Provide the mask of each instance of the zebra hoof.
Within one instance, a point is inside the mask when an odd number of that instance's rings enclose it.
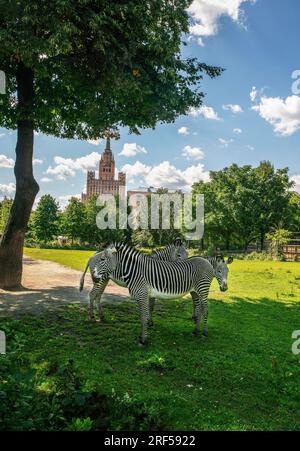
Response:
[[[208,335],[207,331],[203,331],[202,336],[202,338],[206,339],[208,336]]]
[[[199,336],[199,330],[194,330],[193,333],[194,336],[197,337]]]
[[[140,341],[138,343],[138,347],[143,348],[145,347],[145,343],[144,343]]]

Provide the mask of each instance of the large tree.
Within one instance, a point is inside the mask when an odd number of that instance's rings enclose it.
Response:
[[[75,197],[72,197],[69,202],[62,216],[61,225],[61,230],[63,235],[65,235],[72,240],[72,245],[75,239],[83,241],[83,237],[85,233],[86,221],[86,212],[84,204],[80,200]]]
[[[23,242],[32,206],[39,187],[33,176],[32,165],[34,130],[60,137],[85,139],[102,137],[105,130],[125,126],[135,133],[142,127],[154,127],[157,122],[172,122],[178,115],[185,114],[190,107],[201,106],[203,94],[198,87],[204,73],[214,77],[220,74],[221,69],[208,66],[190,58],[183,59],[181,52],[183,33],[188,31],[188,18],[186,10],[191,0],[76,0],[54,0],[50,2],[41,0],[20,0],[14,1],[0,0],[0,69],[6,72],[7,80],[7,94],[0,97],[0,126],[17,130],[16,161],[15,165],[16,193],[10,216],[0,244],[0,287],[12,288],[21,284]]]
[[[32,231],[35,238],[40,242],[45,243],[50,241],[57,235],[59,226],[59,206],[55,199],[49,194],[41,197],[41,198],[38,204],[32,220]]]

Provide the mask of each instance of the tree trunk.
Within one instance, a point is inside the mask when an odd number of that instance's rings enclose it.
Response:
[[[23,63],[19,63],[17,74],[18,98],[18,132],[16,150],[16,159],[14,171],[16,180],[16,192],[14,200],[5,230],[0,243],[0,288],[8,289],[12,289],[21,287],[22,273],[22,263],[24,239],[33,204],[36,196],[39,190],[39,187],[33,176],[32,160],[33,154],[34,127],[31,116],[33,101],[33,72],[29,69],[25,67]]]
[[[229,250],[230,246],[230,237],[228,236],[227,235],[226,240],[225,246],[227,251]]]
[[[261,247],[261,251],[262,253],[264,249],[265,235],[264,233],[261,233],[260,243]]]

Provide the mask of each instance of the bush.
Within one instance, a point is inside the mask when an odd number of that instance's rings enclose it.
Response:
[[[0,431],[50,431],[59,430],[78,431],[101,430],[160,430],[166,426],[166,413],[163,408],[160,400],[141,400],[133,396],[115,393],[109,394],[101,393],[101,385],[97,390],[89,391],[85,390],[82,376],[77,370],[73,361],[68,359],[64,365],[59,365],[54,361],[43,362],[33,368],[23,349],[26,337],[23,333],[18,331],[18,321],[13,321],[2,327],[6,333],[10,337],[8,355],[0,355]]]
[[[253,252],[244,256],[244,260],[255,260],[264,261],[268,261],[272,260],[272,258],[269,253],[265,252]]]

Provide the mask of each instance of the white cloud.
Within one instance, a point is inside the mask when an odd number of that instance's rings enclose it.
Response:
[[[40,180],[41,183],[49,183],[53,181],[54,180],[48,177],[42,177]]]
[[[87,140],[87,141],[89,144],[97,146],[100,145],[100,144],[102,141],[100,138],[98,139],[94,139],[96,140],[90,139]]]
[[[253,103],[257,98],[258,94],[257,88],[254,86],[251,91],[250,94],[250,98]]]
[[[1,138],[5,136],[5,133],[1,133],[0,135],[0,139]]]
[[[227,148],[233,141],[233,139],[225,140],[227,139],[219,138],[218,140],[221,145]]]
[[[292,180],[295,184],[295,187],[292,189],[298,192],[299,194],[300,192],[300,175],[296,175],[292,177],[291,178],[291,182]]]
[[[14,195],[16,187],[14,183],[10,183],[8,184],[0,184],[0,196],[2,197],[6,196],[10,197]]]
[[[147,154],[147,150],[143,147],[135,143],[125,143],[122,150],[119,154],[120,155],[127,157],[133,157],[140,153],[142,153]]]
[[[234,104],[226,104],[228,105],[223,105],[223,109],[229,111],[230,111],[235,114],[242,113],[243,111],[243,110],[240,105]]]
[[[102,155],[96,152],[92,152],[92,153],[82,157],[76,159],[66,158],[58,156],[54,156],[54,161],[56,165],[54,167],[50,166],[45,173],[47,175],[51,175],[55,176],[59,180],[64,180],[68,177],[74,177],[77,171],[85,172],[89,170],[95,169]]]
[[[43,160],[39,159],[33,159],[33,166],[34,166],[38,165],[43,164]]]
[[[182,127],[178,129],[178,134],[186,136],[190,134],[189,129],[186,127]]]
[[[10,158],[3,154],[1,154],[0,157],[0,168],[13,168],[14,166],[14,160]]]
[[[182,156],[187,158],[189,160],[201,160],[205,157],[204,153],[202,149],[197,147],[185,146],[182,153]]]
[[[148,166],[138,161],[136,161],[133,165],[129,164],[124,165],[121,171],[126,173],[127,178],[128,182],[133,183],[135,179],[135,177],[144,177],[148,174],[151,169],[151,166]]]
[[[126,172],[130,182],[133,182],[135,177],[139,178],[139,182],[143,181],[148,186],[152,186],[156,188],[162,187],[172,189],[189,189],[193,183],[200,180],[209,181],[209,172],[205,171],[203,164],[194,165],[184,170],[178,169],[167,161],[165,161],[156,166],[150,167],[151,166],[146,166],[139,162],[137,162],[133,165],[126,164],[122,169],[122,171]]]
[[[81,194],[71,194],[69,195],[65,195],[59,196],[58,200],[59,204],[62,209],[65,209],[68,204],[70,199],[73,198],[81,199]]]
[[[238,134],[242,134],[242,129],[238,128],[235,128],[233,131],[234,133],[238,135]]]
[[[204,106],[203,106],[199,108],[190,108],[189,112],[190,116],[195,117],[203,116],[206,119],[211,120],[215,120],[219,121],[220,119],[217,112],[216,113],[212,107]]]
[[[256,148],[250,145],[247,145],[247,148],[252,151],[256,150],[254,149]]]
[[[213,36],[217,34],[221,17],[226,16],[230,18],[234,22],[243,25],[243,12],[241,9],[242,3],[255,3],[257,0],[194,0],[188,9],[188,13],[191,15],[193,22],[190,28],[190,33],[199,39],[199,44],[203,46],[203,38]]]
[[[264,96],[260,99],[260,103],[252,107],[252,110],[256,111],[260,116],[273,126],[275,133],[282,136],[291,136],[300,129],[300,97],[295,95],[283,99],[279,97],[268,97]]]

